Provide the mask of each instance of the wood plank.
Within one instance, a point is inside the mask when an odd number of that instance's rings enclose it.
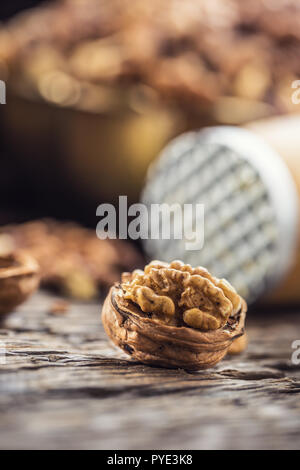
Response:
[[[292,342],[300,338],[300,312],[250,312],[248,319],[250,342],[248,350],[240,356],[227,358],[211,370],[194,373],[150,367],[135,362],[112,346],[107,340],[100,321],[100,305],[72,303],[68,312],[54,315],[49,312],[56,297],[41,291],[16,312],[4,319],[0,327],[0,344],[5,346],[5,361],[0,357],[0,448],[96,449],[215,449],[271,448],[296,449],[300,447],[300,367],[291,363]]]

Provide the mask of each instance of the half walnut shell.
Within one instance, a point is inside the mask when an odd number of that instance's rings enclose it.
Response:
[[[11,312],[15,308],[26,300],[37,288],[39,284],[39,268],[37,263],[29,254],[19,251],[0,256],[0,314],[5,314]]]
[[[111,289],[105,301],[102,312],[102,320],[106,333],[114,343],[133,358],[143,363],[172,368],[181,368],[189,370],[197,370],[209,368],[218,363],[226,354],[232,343],[244,334],[244,327],[247,308],[246,302],[242,299],[240,309],[229,317],[225,325],[217,330],[204,331],[184,326],[171,326],[162,322],[141,310],[139,306],[130,300],[124,298],[125,292],[121,284],[116,284]]]

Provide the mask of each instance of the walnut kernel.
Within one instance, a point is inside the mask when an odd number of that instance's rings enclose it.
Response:
[[[245,334],[236,339],[231,345],[228,351],[228,354],[232,355],[236,355],[242,353],[246,348],[248,344],[248,340],[246,332]]]
[[[199,328],[204,331],[217,329],[225,325],[230,315],[237,312],[241,305],[241,298],[227,281],[214,278],[205,269],[200,267],[193,269],[190,265],[186,265],[179,261],[173,261],[170,265],[155,261],[145,267],[144,271],[134,271],[131,278],[121,284],[125,292],[124,298],[132,301],[138,305],[142,311],[158,315],[163,322],[167,317],[167,324],[170,317],[174,316],[174,320],[178,325],[182,322],[193,328]]]

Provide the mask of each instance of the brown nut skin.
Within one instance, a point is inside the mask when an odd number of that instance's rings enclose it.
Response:
[[[188,370],[195,370],[206,369],[215,365],[225,356],[233,341],[244,334],[244,325],[247,306],[243,300],[241,309],[235,316],[230,318],[226,325],[220,329],[204,332],[188,327],[181,326],[179,327],[167,325],[141,311],[139,307],[129,300],[124,299],[121,284],[116,284],[111,289],[104,303],[102,311],[102,320],[106,333],[114,343],[133,358],[143,363],[170,368],[180,368]]]
[[[13,310],[27,299],[37,288],[39,284],[39,268],[37,263],[31,256],[24,252],[20,251],[1,256],[0,257],[0,314],[7,314]]]
[[[246,332],[245,334],[241,336],[234,341],[233,342],[228,350],[228,354],[231,355],[237,355],[241,353],[247,348],[248,342],[248,338]]]

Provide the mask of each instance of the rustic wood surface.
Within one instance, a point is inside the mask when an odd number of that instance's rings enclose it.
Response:
[[[300,449],[300,366],[293,365],[291,359],[292,352],[291,343],[300,338],[300,311],[272,311],[248,312],[248,327],[250,342],[247,352],[237,357],[227,358],[212,370],[194,373],[178,370],[169,370],[149,367],[133,362],[111,345],[106,338],[100,322],[100,304],[72,304],[68,312],[54,315],[49,312],[56,297],[44,293],[38,293],[17,311],[3,320],[0,326],[0,347],[7,355],[0,355],[0,449],[7,449],[262,449]]]

